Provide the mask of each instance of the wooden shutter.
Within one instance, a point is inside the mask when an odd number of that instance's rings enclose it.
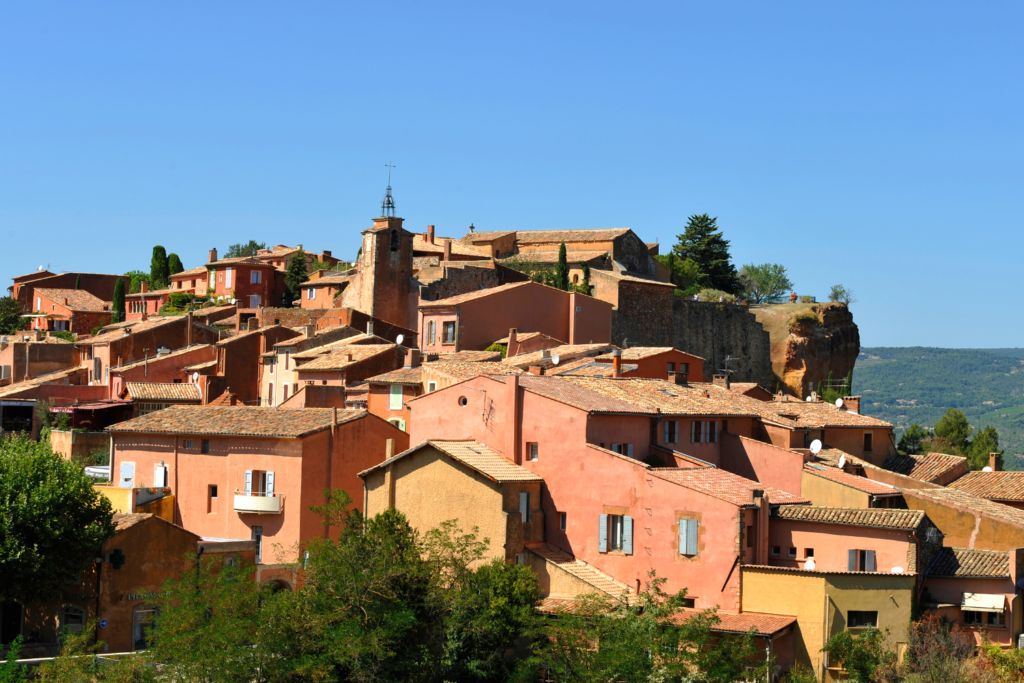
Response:
[[[624,553],[628,555],[633,554],[633,518],[629,516],[623,516],[623,529],[622,548]]]
[[[626,444],[626,455],[629,457],[633,457],[633,445],[633,443]]]
[[[871,550],[867,550],[865,553],[866,557],[864,571],[871,572],[875,572],[875,551]]]
[[[250,470],[246,470],[245,475],[245,481],[244,492],[247,496],[252,494],[252,486],[253,472]]]
[[[266,494],[269,496],[274,493],[274,471],[266,471]]]
[[[608,550],[608,540],[607,536],[608,526],[608,516],[602,513],[599,517],[599,552],[606,553]]]
[[[699,526],[697,520],[685,520],[687,531],[686,555],[693,556],[697,555],[698,549],[698,530]]]
[[[523,523],[528,523],[530,520],[529,514],[530,500],[530,496],[529,492],[520,492],[519,497],[519,509],[521,517]]]
[[[664,426],[664,441],[666,444],[671,443],[670,438],[670,421],[665,421]]]
[[[709,442],[708,435],[708,428],[709,422],[705,421],[701,421],[701,442],[705,443]]]
[[[390,404],[389,406],[390,410],[398,410],[402,409],[403,387],[402,385],[390,385]]]
[[[853,549],[848,549],[848,571],[856,571],[857,550]]]

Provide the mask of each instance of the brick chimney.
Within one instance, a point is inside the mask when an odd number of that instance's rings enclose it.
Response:
[[[141,281],[141,293],[146,294],[149,290],[149,283],[145,281]]]
[[[218,253],[216,248],[214,248],[209,251],[209,257],[208,262],[210,263],[214,262],[218,260]]]
[[[509,341],[506,350],[506,357],[511,357],[517,355],[519,346],[517,335],[517,328],[511,328],[509,332]]]
[[[989,453],[989,466],[993,472],[1000,471],[1000,453]]]
[[[615,349],[612,351],[613,359],[613,378],[617,378],[621,377],[621,349]]]
[[[323,250],[320,255],[320,260],[322,261],[326,261],[327,259],[332,257],[332,252],[329,250]]]
[[[447,240],[444,242],[443,259],[445,261],[451,261],[451,240]]]
[[[316,332],[316,323],[307,323],[304,327],[304,331],[307,339],[311,339],[315,336]]]
[[[861,396],[847,396],[842,398],[844,406],[849,413],[860,414],[860,408]]]
[[[725,389],[730,389],[730,378],[728,374],[714,374],[713,377],[713,385],[721,387]]]
[[[427,228],[426,239],[426,243],[430,244],[434,244],[435,236],[435,225],[428,225]]]
[[[420,366],[420,353],[418,349],[412,349],[407,352],[404,367],[407,368],[415,368]]]

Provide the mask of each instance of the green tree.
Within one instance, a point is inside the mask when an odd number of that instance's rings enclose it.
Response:
[[[592,295],[592,287],[590,279],[590,269],[589,265],[583,262],[579,262],[579,265],[582,271],[582,282],[574,286],[575,291],[578,293],[584,294],[589,296]]]
[[[81,280],[81,276],[79,273],[76,277],[76,279],[74,289],[76,290],[80,290]]]
[[[970,426],[964,413],[954,408],[949,408],[936,424],[933,431],[935,436],[944,440],[960,454],[966,451],[973,428]]]
[[[904,431],[898,443],[897,447],[899,451],[909,455],[916,455],[922,453],[922,442],[930,437],[931,433],[925,428],[915,423]]]
[[[111,309],[112,313],[112,318],[111,323],[122,322],[126,319],[125,284],[123,279],[118,279],[115,284]]]
[[[565,242],[560,244],[557,264],[556,264],[554,280],[554,287],[563,291],[569,291],[569,270],[567,262],[567,256]]]
[[[34,442],[23,436],[0,440],[0,594],[30,601],[44,601],[58,596],[69,581],[77,580],[83,571],[91,565],[96,552],[114,533],[111,502],[94,489],[93,482],[80,467],[52,452],[48,443]]]
[[[266,249],[266,243],[258,242],[251,240],[247,243],[243,244],[241,243],[230,245],[224,258],[232,258],[255,256],[261,250]]]
[[[96,620],[92,620],[77,634],[66,632],[62,634],[62,648],[60,654],[51,661],[42,663],[32,681],[38,683],[152,683],[156,680],[154,663],[148,653],[139,653],[113,658],[99,659],[98,653],[104,651],[104,643],[91,641],[97,630]]]
[[[301,285],[308,280],[307,266],[305,258],[305,252],[300,249],[291,258],[288,262],[285,278],[286,296],[286,305],[292,305],[292,302],[299,299],[302,293],[301,289]]]
[[[167,253],[164,246],[154,246],[151,261],[150,278],[149,282],[152,289],[157,290],[165,288],[169,281],[169,270]]]
[[[788,276],[786,267],[780,264],[764,263],[766,264],[747,264],[740,269],[739,277],[744,297],[756,304],[781,302],[788,293],[794,287]]]
[[[21,683],[27,680],[28,667],[17,663],[22,649],[23,639],[21,635],[17,635],[9,645],[4,662],[0,667],[0,683]]]
[[[856,636],[848,630],[841,631],[832,636],[822,650],[830,655],[830,663],[838,665],[846,669],[852,680],[858,683],[875,683],[875,671],[881,667],[892,665],[896,659],[896,654],[886,648],[886,634],[873,627]]]
[[[830,290],[829,299],[832,302],[840,302],[849,305],[856,302],[853,291],[842,285],[833,285]]]
[[[965,453],[968,459],[968,465],[971,470],[980,470],[989,465],[989,458],[991,453],[998,453],[997,464],[1001,469],[1002,463],[1002,452],[999,448],[999,436],[997,431],[993,426],[989,425],[975,433]]]
[[[137,293],[141,292],[141,285],[144,281],[147,285],[150,281],[150,275],[145,272],[137,270],[133,270],[126,273],[124,275],[130,279],[129,293]]]
[[[21,317],[23,313],[21,303],[16,299],[7,295],[6,297],[0,297],[0,334],[9,335],[24,329],[26,325],[26,319]]]
[[[175,253],[168,254],[168,276],[172,276],[182,272],[185,270],[179,256]]]
[[[711,288],[734,294],[740,290],[740,283],[735,267],[732,263],[729,248],[730,242],[724,238],[717,225],[717,217],[713,218],[706,214],[690,216],[683,234],[677,236],[678,243],[673,247],[673,253],[683,259],[690,259],[696,263],[701,275],[699,285],[703,288]]]
[[[698,265],[691,259],[681,259],[671,252],[669,254],[656,256],[657,260],[668,268],[670,272],[670,280],[681,293],[677,296],[691,296],[700,290],[701,275]]]

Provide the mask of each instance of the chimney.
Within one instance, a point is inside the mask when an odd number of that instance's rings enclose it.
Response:
[[[721,387],[725,389],[730,389],[730,379],[728,374],[714,374],[713,377],[713,385]]]
[[[535,375],[539,376],[544,374],[543,368],[539,366],[528,366],[528,374]]]
[[[374,335],[374,330],[373,321],[372,319],[367,321],[367,325],[366,332],[367,335]]]
[[[217,250],[218,249],[214,248],[209,251],[209,258],[208,262],[210,263],[214,262],[218,260],[218,255]]]
[[[63,300],[63,305],[66,307],[68,304],[68,299],[65,297]]]
[[[671,383],[682,386],[688,386],[688,376],[682,373],[668,372],[668,381]]]
[[[407,352],[404,367],[407,368],[415,368],[420,366],[420,352],[416,349],[412,349]]]
[[[193,337],[193,315],[192,311],[188,311],[186,315],[186,347],[190,347],[192,345]]]
[[[989,453],[989,466],[993,472],[1000,471],[1000,453]]]
[[[332,409],[332,431],[338,425],[338,421],[337,408],[335,405]]]
[[[435,225],[427,225],[426,243],[430,244],[434,244],[435,229]]]
[[[860,414],[860,408],[861,396],[847,396],[842,398],[844,406],[849,413]]]
[[[819,401],[819,397],[816,391],[812,391],[810,396],[811,402],[815,402]]]
[[[142,280],[141,285],[141,293],[146,294],[149,290],[149,286],[148,282]]]
[[[451,261],[451,240],[446,240],[444,243],[443,260],[446,261]]]
[[[706,389],[704,389],[702,393],[702,397],[706,399],[710,399],[710,392]]]
[[[320,261],[324,261],[328,258],[332,258],[332,252],[329,250],[323,250],[320,255]]]
[[[395,455],[395,439],[386,439],[386,445],[385,460],[389,459]]]
[[[304,332],[308,340],[314,337],[316,333],[316,324],[311,322],[312,323],[307,323],[304,327]]]
[[[613,378],[617,378],[621,377],[621,349],[616,348],[612,351],[613,359],[613,375],[612,373]]]
[[[353,360],[353,355],[352,353],[348,353],[347,355],[346,353],[346,362],[352,362]]]
[[[521,459],[519,451],[520,418],[519,407],[519,376],[514,374],[505,375],[505,399],[508,418],[505,424],[505,437],[504,456],[517,464],[521,464]]]
[[[551,355],[551,353],[550,349],[543,349],[541,352],[541,358],[544,359],[549,359]]]

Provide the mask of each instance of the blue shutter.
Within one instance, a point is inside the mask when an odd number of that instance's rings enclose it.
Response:
[[[871,550],[867,550],[865,554],[866,554],[866,559],[864,571],[871,572],[875,572],[875,551]]]
[[[608,516],[602,513],[599,517],[599,552],[606,553],[608,550],[608,540],[607,536],[608,524]]]
[[[848,549],[848,571],[856,571],[856,555],[857,551],[854,549]]]
[[[624,554],[631,555],[633,552],[633,518],[629,516],[624,516],[623,521],[623,535],[622,546]]]
[[[686,520],[687,532],[687,539],[686,554],[690,556],[696,556],[698,551],[698,524],[697,520]]]

